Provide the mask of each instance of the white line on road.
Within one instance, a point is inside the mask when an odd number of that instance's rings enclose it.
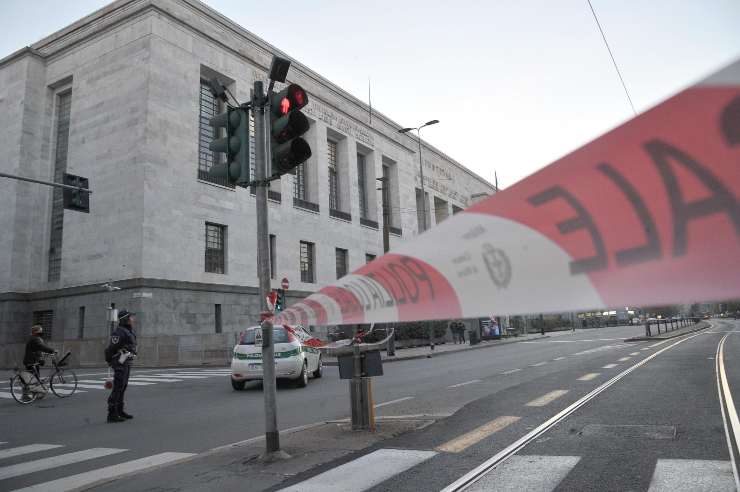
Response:
[[[192,453],[182,453],[167,452],[163,453],[86,472],[70,476],[20,489],[15,492],[66,492],[79,489],[83,487],[88,488],[128,474],[168,464],[194,456]]]
[[[106,381],[102,380],[78,380],[78,383],[94,384],[98,384],[102,387]],[[157,383],[142,382],[138,382],[129,380],[128,385],[135,386],[140,386],[153,385]]]
[[[206,379],[211,376],[207,376],[199,375],[201,376],[189,375],[183,375],[180,373],[173,373],[171,374],[163,374],[147,375],[148,378],[158,378],[162,377],[165,378],[170,377],[174,377],[180,379]]]
[[[568,393],[568,390],[555,390],[548,393],[525,404],[525,406],[532,407],[541,407],[546,405]]]
[[[0,480],[2,480],[27,474],[71,464],[119,453],[126,451],[126,449],[104,448],[93,448],[82,451],[69,453],[36,460],[27,462],[20,463],[0,468]]]
[[[566,357],[558,357],[554,359],[552,360],[554,361],[558,361],[566,359]]]
[[[666,340],[650,345],[649,348],[652,348],[657,347],[670,341],[670,339]]]
[[[413,397],[404,397],[398,399],[389,401],[374,405],[374,408],[378,408],[389,405],[409,400],[415,398]]]
[[[164,378],[142,377],[131,377],[130,380],[131,381],[156,382],[181,382],[184,380],[180,379],[168,379]]]
[[[380,483],[435,456],[437,453],[433,451],[427,451],[396,449],[380,449],[344,464],[299,483],[281,490],[281,492],[344,492],[348,490],[359,491],[367,490]]]
[[[650,347],[646,347],[644,348],[640,349],[643,351],[651,350],[650,349]]]
[[[98,384],[94,385],[90,384],[77,384],[77,388],[92,389],[101,390],[105,390],[103,384]],[[76,385],[72,384],[55,384],[54,387],[68,388],[72,388]]]
[[[736,491],[733,479],[733,470],[730,461],[697,460],[681,459],[659,459],[656,464],[648,492],[672,492],[678,490],[705,490],[715,492]]]
[[[600,373],[589,373],[577,379],[580,381],[589,381],[594,379],[600,375]]]
[[[631,356],[635,356],[639,355],[639,352],[635,352],[628,354]]]
[[[447,387],[448,389],[452,388],[456,388],[468,385],[478,383],[483,381],[479,379],[475,379],[473,380],[468,381],[461,383],[451,385]]]
[[[553,456],[517,455],[487,474],[465,491],[468,492],[511,491],[554,491],[560,483],[577,464],[581,458],[577,456]]]
[[[523,370],[519,368],[516,369],[514,369],[502,372],[501,374],[506,375],[507,375]]]
[[[695,334],[678,340],[674,343],[654,353],[613,377],[553,416],[484,462],[443,489],[442,492],[455,492],[460,491],[478,480],[484,475],[509,458],[532,441],[547,431],[577,410],[598,396],[620,380],[658,356],[684,342],[701,335]]]
[[[732,466],[736,489],[740,491],[740,484],[734,451],[727,423],[727,418],[726,414],[729,414],[729,418],[732,428],[732,432],[736,447],[738,444],[738,437],[740,434],[740,424],[731,392],[727,380],[724,364],[724,344],[729,334],[725,334],[718,345],[716,355],[716,367],[718,391],[724,426],[729,452],[731,458]],[[725,406],[727,407],[725,412]]]
[[[539,367],[544,365],[548,363],[545,360],[544,362],[540,362],[535,364],[530,365],[530,367]]]
[[[58,448],[64,446],[53,444],[31,444],[33,445],[28,445],[17,447],[0,450],[0,459],[5,459],[16,456]]]
[[[623,357],[617,360],[620,362],[625,362],[629,360],[631,360],[632,357]]]
[[[11,399],[13,398],[11,393],[9,392],[0,392],[0,398],[4,398]]]
[[[610,369],[616,367],[617,367],[618,364],[617,364],[611,363],[613,364],[608,364],[602,367],[602,368],[606,369]]]

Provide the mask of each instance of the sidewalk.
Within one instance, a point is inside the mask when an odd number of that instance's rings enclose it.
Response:
[[[656,334],[652,336],[641,336],[625,339],[625,342],[645,341],[662,340],[666,340],[678,337],[690,333],[702,330],[711,327],[710,323],[701,320],[699,323],[689,326],[665,332],[661,332],[658,336],[656,326],[651,326],[651,331]]]
[[[348,421],[321,422],[316,424],[281,431],[281,449],[289,454],[291,458],[267,463],[259,459],[265,448],[264,438],[260,437],[225,446],[188,458],[174,465],[125,477],[118,477],[114,482],[98,482],[95,491],[124,492],[134,490],[191,492],[217,490],[238,490],[261,491],[275,487],[287,479],[321,465],[373,446],[384,440],[409,432],[421,429],[433,423],[439,416],[409,416],[402,418],[378,418],[376,432],[352,431]]]
[[[573,334],[574,332],[570,330],[550,332],[543,336],[539,333],[503,338],[499,340],[491,340],[481,341],[478,345],[446,343],[441,345],[435,345],[433,352],[428,345],[419,347],[396,349],[396,356],[388,356],[385,350],[381,350],[381,358],[384,363],[418,359],[431,357],[464,351],[488,348],[537,339],[536,340]],[[338,363],[336,357],[326,357],[324,360],[324,365],[331,366],[336,366]]]

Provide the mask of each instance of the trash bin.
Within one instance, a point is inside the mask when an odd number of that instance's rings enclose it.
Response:
[[[470,345],[475,345],[480,343],[480,338],[477,330],[471,330],[469,333]]]

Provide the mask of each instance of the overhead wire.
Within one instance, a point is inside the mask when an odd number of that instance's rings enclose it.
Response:
[[[630,105],[635,116],[637,115],[635,108],[626,85],[619,68],[616,62],[613,54],[607,41],[605,34],[603,30],[593,7],[590,0],[587,0],[589,6],[597,25],[607,49],[613,64],[623,88]]]

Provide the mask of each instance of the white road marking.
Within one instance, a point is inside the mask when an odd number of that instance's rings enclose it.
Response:
[[[9,392],[0,392],[0,398],[5,398],[12,399],[13,397],[11,393]]]
[[[631,356],[635,356],[639,355],[639,352],[635,352],[628,354]]]
[[[553,361],[558,361],[566,359],[566,357],[556,357],[558,358],[554,358]]]
[[[0,450],[0,459],[4,459],[16,456],[58,448],[64,446],[55,444],[31,444],[33,445],[28,445],[17,447]]]
[[[727,380],[724,364],[724,344],[729,334],[725,334],[718,344],[716,355],[716,363],[715,367],[717,376],[717,383],[721,410],[728,449],[731,460],[733,474],[736,489],[740,491],[740,483],[735,456],[727,423],[728,413],[736,447],[738,444],[738,438],[740,430],[740,424],[731,392]],[[725,405],[727,409],[725,412]]]
[[[172,374],[161,374],[147,375],[147,377],[152,378],[156,378],[163,377],[165,378],[170,377],[174,377],[180,379],[206,379],[211,376],[207,376],[199,375],[198,376],[192,375],[183,375],[180,373],[174,373]]]
[[[608,364],[602,367],[602,368],[606,369],[610,369],[616,367],[617,367],[618,364],[617,364],[611,363],[613,364]]]
[[[413,397],[403,397],[398,399],[389,401],[374,405],[374,408],[378,408],[389,405],[409,400],[415,398]]]
[[[558,485],[577,464],[581,458],[577,456],[533,456],[517,455],[511,457],[508,461],[484,475],[476,482],[466,489],[466,492],[511,491],[525,490],[530,491],[553,491]]]
[[[669,339],[667,340],[666,340],[650,345],[649,348],[653,348],[661,345],[671,340]]]
[[[100,390],[105,390],[104,386],[101,384],[94,385],[90,384],[77,384],[77,388],[91,389]],[[65,388],[73,388],[75,384],[55,384],[54,386],[56,387]]]
[[[651,350],[650,349],[650,347],[646,347],[644,348],[640,349],[643,351]]]
[[[469,486],[491,470],[512,457],[518,451],[583,406],[598,396],[620,380],[663,353],[686,341],[701,335],[695,334],[678,340],[666,347],[654,353],[613,377],[553,416],[475,468],[444,488],[441,492],[458,492]]]
[[[432,451],[406,450],[400,449],[381,449],[361,457],[282,490],[281,492],[327,492],[364,491],[394,476],[435,456],[437,452]]]
[[[736,491],[732,466],[729,461],[696,460],[680,459],[659,459],[656,464],[649,488],[649,492],[671,492],[681,490],[723,492],[724,491]]]
[[[101,386],[104,386],[105,381],[101,380],[102,381],[92,380],[78,380],[78,383],[95,384],[97,384]],[[132,386],[143,386],[157,384],[155,383],[141,382],[131,381],[131,380],[127,383]]]
[[[66,492],[103,483],[115,478],[135,472],[156,467],[188,458],[195,455],[191,453],[184,453],[167,452],[110,466],[34,485],[15,491],[16,492]]]
[[[527,403],[526,402],[526,406],[533,407],[541,407],[546,405],[568,393],[568,390],[555,390],[548,393]]]
[[[458,453],[477,443],[496,432],[520,420],[522,417],[514,416],[501,416],[473,430],[455,438],[437,447],[436,450],[439,451],[453,453]]]
[[[589,373],[577,379],[580,381],[589,381],[594,379],[600,375],[600,373]]]
[[[448,386],[448,389],[452,388],[456,388],[468,385],[478,383],[483,381],[479,379],[474,379],[476,380],[472,380]]]
[[[623,357],[617,360],[620,362],[624,362],[630,360],[631,360],[632,357]]]
[[[131,377],[130,380],[131,381],[156,382],[181,382],[184,380],[180,379],[157,378],[151,377]]]
[[[0,480],[4,480],[10,478],[75,463],[119,453],[126,451],[126,449],[104,448],[93,448],[82,451],[69,453],[31,461],[16,464],[0,468]]]
[[[514,373],[523,370],[519,368],[516,369],[514,369],[502,372],[501,374],[506,375]]]
[[[545,361],[546,362],[542,362],[530,365],[530,367],[539,367],[544,365],[548,363]]]

